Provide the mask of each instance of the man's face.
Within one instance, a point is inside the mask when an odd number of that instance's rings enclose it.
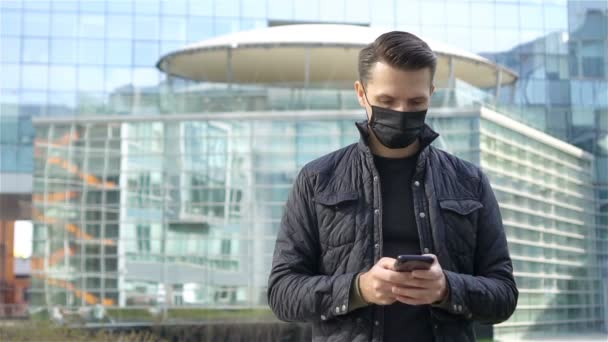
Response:
[[[369,121],[372,112],[371,105],[391,109],[397,111],[418,111],[426,109],[429,107],[431,96],[434,90],[430,68],[415,70],[403,70],[394,68],[383,62],[377,62],[370,71],[370,77],[365,88],[367,95],[367,100],[364,91],[364,86],[358,81],[355,82],[355,87],[360,105],[366,109]]]

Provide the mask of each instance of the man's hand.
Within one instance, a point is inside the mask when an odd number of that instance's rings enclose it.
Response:
[[[415,270],[411,272],[402,272],[403,277],[400,277],[399,281],[393,286],[392,291],[395,296],[397,301],[411,305],[418,305],[431,304],[442,301],[448,294],[447,283],[442,269],[435,255],[431,254],[424,254],[433,257],[434,261],[429,270]]]
[[[394,274],[397,273],[392,270],[395,260],[391,258],[381,258],[369,271],[360,275],[359,280],[359,288],[362,299],[366,302],[381,305],[388,305],[393,304],[396,300],[396,296],[392,290],[395,285],[389,279],[394,278]]]

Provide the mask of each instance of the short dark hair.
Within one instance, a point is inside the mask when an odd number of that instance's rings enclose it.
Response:
[[[432,78],[434,76],[437,62],[437,58],[426,42],[411,33],[400,31],[391,31],[381,35],[374,41],[360,51],[358,64],[359,80],[365,84],[369,81],[370,75],[370,71],[376,62],[384,62],[393,67],[404,70],[418,70],[426,68],[430,69]]]

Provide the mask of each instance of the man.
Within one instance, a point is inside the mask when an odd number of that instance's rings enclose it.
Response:
[[[424,121],[434,89],[433,80],[436,67],[436,56],[425,42],[410,33],[394,31],[382,35],[359,53],[359,79],[354,85],[360,104],[366,109],[368,121],[356,124],[362,137],[359,142],[320,158],[306,165],[298,175],[287,203],[276,244],[268,288],[269,305],[279,318],[286,321],[307,321],[313,323],[313,341],[475,341],[472,321],[494,324],[507,320],[515,309],[518,295],[499,208],[488,179],[478,167],[430,145],[438,136]],[[434,260],[429,270],[398,272],[394,269],[395,257],[400,254],[430,255]]]

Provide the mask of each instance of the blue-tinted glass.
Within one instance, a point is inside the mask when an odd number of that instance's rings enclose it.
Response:
[[[550,6],[545,6],[545,11],[544,15],[545,23],[545,29],[548,31],[563,30],[568,31],[568,13],[566,7]]]
[[[134,37],[135,39],[152,40],[157,40],[159,36],[159,18],[155,16],[135,16]]]
[[[85,13],[89,13],[104,14],[106,10],[106,1],[100,0],[95,0],[91,1],[81,2],[80,11]]]
[[[199,0],[197,1],[189,1],[189,14],[192,15],[198,15],[209,16],[213,15],[214,11],[213,12],[214,2],[213,0]]]
[[[472,26],[475,28],[479,27],[484,28],[493,28],[495,25],[495,10],[494,5],[490,4],[482,3],[475,3],[471,5],[471,12]]]
[[[30,36],[48,36],[49,32],[50,24],[50,20],[49,13],[31,12],[25,12],[24,17],[24,34]]]
[[[9,38],[8,37],[0,39],[0,56],[2,62],[20,62],[21,52],[21,40],[17,38]]]
[[[188,19],[187,34],[187,41],[192,42],[206,39],[214,36],[213,25],[213,19],[208,17],[191,17]]]
[[[395,18],[394,7],[394,0],[374,0],[371,9],[371,24],[375,26],[393,26]]]
[[[44,63],[48,62],[49,49],[48,48],[48,39],[44,38],[25,38],[23,41],[23,60],[26,62],[33,62]]]
[[[450,28],[447,32],[447,43],[455,47],[461,48],[466,51],[471,51],[471,28],[454,27],[456,28]]]
[[[78,33],[78,17],[76,14],[66,13],[55,13],[52,17],[51,35],[54,37],[76,37]]]
[[[28,90],[24,90],[19,93],[21,97],[20,102],[25,105],[20,108],[21,109],[20,116],[32,116],[45,115],[46,111],[46,106],[48,99],[46,90],[44,91]],[[46,78],[46,72],[45,75]]]
[[[160,2],[158,1],[144,0],[134,0],[134,7],[135,13],[140,14],[158,15],[160,10]]]
[[[143,66],[150,67],[154,66],[159,57],[159,47],[157,42],[141,41],[136,41],[134,45],[134,64],[137,66]]]
[[[49,66],[49,88],[53,90],[71,91],[76,89],[76,68],[72,66]]]
[[[319,6],[320,16],[321,20],[331,22],[339,22],[344,21],[345,15],[346,14],[345,9],[344,2],[332,1],[325,1],[319,0]],[[297,15],[297,8],[296,10],[296,17]]]
[[[268,17],[271,19],[275,19],[292,20],[294,15],[293,10],[293,1],[289,0],[267,0],[268,12]]]
[[[171,52],[175,51],[179,49],[183,46],[183,43],[181,42],[165,41],[161,41],[161,48],[159,57],[167,54]]]
[[[507,51],[513,48],[519,44],[520,40],[520,32],[516,29],[509,29],[503,28],[505,29],[496,29],[496,38],[494,42],[496,51]]]
[[[128,40],[108,40],[106,47],[106,64],[110,65],[119,66],[129,66],[133,64],[132,57],[132,41]]]
[[[25,65],[22,70],[22,87],[26,89],[30,89],[34,90],[38,89],[42,90],[47,88],[48,72],[48,66],[32,65]]]
[[[74,0],[55,0],[53,1],[52,2],[52,8],[54,12],[59,11],[65,12],[66,11],[73,12],[77,12],[79,9],[79,5],[78,1]]]
[[[10,10],[1,10],[0,15],[1,35],[21,35],[22,31],[21,29],[22,25],[22,19],[20,11]]]
[[[314,20],[318,20],[319,16],[319,2],[316,0],[294,0],[294,6],[295,10],[294,11],[295,15],[294,19],[303,21],[307,20],[310,21]],[[341,12],[335,14],[343,14],[343,7]]]
[[[443,42],[447,41],[447,31],[445,27],[439,26],[422,26],[420,33],[422,40],[427,39],[439,42]],[[412,30],[412,33],[417,34],[416,30]]]
[[[113,1],[108,1],[107,5],[107,9],[108,13],[121,13],[125,14],[132,13],[133,11],[133,4],[132,0],[111,0]]]
[[[512,4],[498,3],[495,6],[496,28],[519,28],[519,4]]]
[[[20,0],[6,0],[0,2],[0,9],[4,10],[5,9],[21,9],[22,7],[22,1]]]
[[[104,91],[104,75],[102,67],[80,67],[78,71],[78,91]]]
[[[21,67],[17,64],[2,64],[0,67],[0,73],[3,75],[0,78],[0,88],[7,89],[16,89],[20,88],[20,73]]]
[[[402,29],[407,31],[408,30],[418,29],[421,24],[421,5],[418,1],[410,2],[396,1],[396,16],[397,25]]]
[[[33,146],[22,146],[24,145],[18,147],[17,162],[17,168],[18,172],[28,173],[33,172],[34,168],[33,159]]]
[[[544,36],[543,30],[525,30],[520,30],[520,44],[525,44],[533,41]],[[544,54],[545,52],[545,46],[544,41],[540,40],[536,42],[531,46],[527,47],[527,51],[535,53]]]
[[[345,6],[345,20],[349,22],[356,23],[369,23],[370,21],[369,4],[368,0],[352,0],[348,2],[348,6]],[[323,3],[321,0],[321,4]]]
[[[162,19],[161,34],[161,39],[165,40],[182,41],[186,40],[186,17],[165,17]]]
[[[159,71],[155,68],[135,68],[133,71],[133,85],[140,87],[150,86],[154,86],[158,85],[159,77]]]
[[[249,18],[265,18],[267,13],[266,8],[266,2],[264,1],[262,2],[258,0],[241,0],[241,16]]]
[[[450,28],[454,26],[462,26],[471,27],[471,5],[467,2],[461,2],[447,1],[445,4],[445,9],[447,24]],[[426,23],[426,17],[425,19],[425,25]]]
[[[95,38],[103,38],[105,35],[105,17],[101,15],[80,15],[80,31],[79,33],[80,37]]]
[[[78,54],[77,47],[77,41],[74,39],[53,39],[51,42],[51,62],[58,64],[75,64],[77,59]]]
[[[238,27],[239,23],[238,20],[234,19],[228,19],[216,18],[214,25],[214,34],[217,36],[226,34],[238,31]]]
[[[119,38],[132,39],[133,35],[133,21],[132,16],[128,15],[109,14],[107,17],[107,38],[111,40]]]
[[[260,19],[241,19],[240,24],[240,30],[244,31],[256,29],[265,27],[268,25],[267,24],[266,20]]]
[[[49,101],[48,115],[68,115],[72,114],[76,104],[76,92],[49,92]]]
[[[544,17],[543,13],[542,6],[537,4],[533,5],[522,4],[519,6],[520,10],[520,19],[522,23],[525,23],[526,28],[531,29],[542,29],[543,27]]]
[[[103,65],[104,61],[105,51],[105,40],[85,40],[83,39],[79,41],[78,51],[79,49],[78,60],[80,64],[95,65]]]
[[[477,29],[473,28],[473,33],[471,42],[471,46],[472,52],[478,53],[483,52],[491,52],[495,51],[495,31],[491,29]]]
[[[161,0],[161,11],[162,15],[184,15],[188,14],[188,5],[187,7],[188,0]]]
[[[0,119],[0,143],[5,144],[17,144],[19,140],[18,131],[18,125],[19,121],[17,116],[12,117],[6,116],[2,116]]]
[[[23,2],[25,10],[26,9],[36,10],[43,11],[49,11],[50,9],[50,1],[43,0],[31,1],[27,0]]]
[[[240,7],[239,0],[223,0],[221,1],[217,1],[213,4],[215,5],[214,10],[216,16],[229,17],[238,17],[240,14]]]
[[[130,68],[106,68],[106,80],[105,78],[106,85],[106,92],[110,93],[115,91],[120,88],[127,86],[131,84],[132,72]]]
[[[443,1],[430,0],[421,3],[421,11],[422,25],[433,26],[442,26],[446,24],[447,20],[445,2]],[[466,3],[462,5],[462,9],[457,13],[465,12],[468,8]]]
[[[0,144],[0,170],[7,172],[17,172],[17,154],[18,150],[16,145],[8,145]]]

